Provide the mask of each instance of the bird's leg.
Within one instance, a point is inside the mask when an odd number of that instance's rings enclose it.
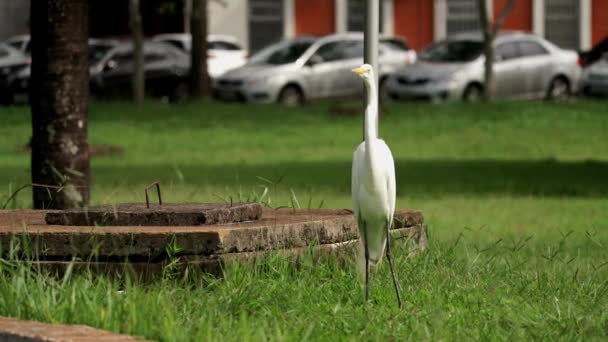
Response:
[[[363,239],[364,245],[365,267],[365,298],[366,302],[369,301],[369,252],[367,236],[367,226],[365,222],[363,224],[363,235],[364,233]]]
[[[399,286],[393,266],[392,259],[392,255],[390,245],[390,240],[391,236],[390,231],[391,224],[387,220],[386,227],[387,234],[386,247],[386,254],[388,262],[392,276],[393,282],[395,289],[399,307],[401,308],[402,306],[402,301],[401,299]]]

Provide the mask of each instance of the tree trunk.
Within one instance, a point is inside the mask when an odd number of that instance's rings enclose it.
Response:
[[[33,186],[33,204],[36,209],[48,208],[59,209],[88,205],[90,176],[89,149],[87,140],[89,81],[88,48],[88,0],[37,0],[31,2],[31,31],[32,53],[31,88],[32,136],[31,173]]]
[[[143,103],[145,94],[145,83],[144,64],[143,43],[142,20],[140,12],[140,0],[129,0],[129,10],[130,22],[133,44],[133,56],[134,70],[132,82],[133,88],[133,101],[140,106]]]
[[[495,87],[493,66],[494,60],[494,53],[493,42],[494,38],[493,33],[493,26],[490,20],[486,0],[478,0],[479,15],[481,28],[482,28],[483,40],[483,48],[485,60],[484,65],[484,85],[482,95],[482,99],[487,102],[491,100],[494,94]]]
[[[491,101],[495,93],[495,79],[493,66],[495,59],[494,40],[502,26],[507,16],[514,6],[516,0],[508,0],[500,11],[497,18],[494,23],[490,19],[486,0],[478,0],[479,17],[483,35],[484,45],[484,55],[485,59],[484,68],[484,84],[482,98],[485,102]]]
[[[194,98],[202,98],[208,96],[210,92],[210,81],[208,73],[207,56],[207,0],[192,0],[192,6],[191,31],[192,39],[191,62],[191,96]]]

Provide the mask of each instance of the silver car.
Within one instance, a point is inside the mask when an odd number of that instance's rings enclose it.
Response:
[[[361,65],[363,61],[363,35],[355,33],[330,35],[322,38],[302,37],[284,41],[272,45],[255,54],[246,65],[228,72],[213,82],[213,94],[216,99],[266,103],[278,102],[287,105],[298,105],[306,100],[335,97],[351,96],[363,93],[363,85],[351,69]],[[410,62],[416,60],[415,52],[408,48],[405,43],[395,38],[381,37],[379,65],[381,82],[385,76]]]
[[[12,102],[12,98],[9,91],[10,79],[12,75],[27,67],[29,64],[29,59],[24,54],[10,46],[8,44],[0,43],[0,104],[7,104]]]
[[[581,89],[583,94],[593,96],[608,96],[608,53],[605,53],[602,58],[587,67],[583,72],[581,83]]]
[[[495,82],[495,96],[503,98],[533,98],[564,99],[577,91],[581,72],[580,62],[576,52],[562,49],[544,39],[534,35],[517,32],[503,32],[497,36],[494,43],[496,60],[494,64]],[[440,101],[452,99],[475,100],[480,96],[484,85],[484,69],[483,42],[480,34],[461,34],[433,44],[420,53],[418,62],[401,70],[387,78],[386,91],[390,97],[396,99],[428,99]]]

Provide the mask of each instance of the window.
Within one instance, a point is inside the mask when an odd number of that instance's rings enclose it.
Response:
[[[411,49],[405,40],[397,38],[390,38],[388,39],[382,39],[381,42],[385,45],[395,50],[408,51]]]
[[[347,31],[364,31],[365,27],[365,0],[348,0],[347,15]],[[382,31],[383,27],[383,10],[384,0],[378,0],[380,4],[379,11],[380,16],[379,21],[380,30]]]
[[[283,38],[283,1],[271,0],[248,0],[249,20],[249,50],[255,52]]]
[[[183,43],[182,41],[178,40],[170,39],[166,39],[168,40],[163,40],[163,42],[170,44],[173,46],[182,50],[186,50],[186,48]]]
[[[92,44],[94,45],[89,45],[89,53],[88,51],[89,58],[89,62],[90,64],[94,64],[98,62],[106,55],[109,50],[111,50],[112,46],[106,45],[96,45]]]
[[[9,51],[7,49],[0,47],[0,57],[5,57],[9,56]]]
[[[579,0],[545,0],[545,37],[549,40],[561,47],[566,48],[575,49],[579,49],[579,17],[580,11],[579,4]]]
[[[348,55],[353,55],[357,52],[351,49],[354,48],[352,41],[337,41],[335,42],[330,42],[323,45],[317,50],[316,54],[322,58],[324,62],[328,62],[340,60],[348,58],[353,58]],[[361,57],[362,55],[362,44],[361,46]]]
[[[431,62],[466,62],[471,61],[480,56],[483,48],[483,43],[478,41],[457,40],[453,41],[448,40],[436,43],[427,48],[420,53],[420,59]]]
[[[519,49],[518,48],[517,43],[511,42],[506,42],[508,43],[503,43],[497,46],[496,49],[496,58],[499,60],[508,60],[520,57]]]
[[[134,57],[132,52],[125,52],[121,53],[118,53],[110,59],[114,62],[117,67],[122,67],[127,65],[131,65],[133,63]]]
[[[312,44],[314,40],[306,39],[297,39],[295,40],[286,41],[271,45],[263,49],[252,56],[249,62],[252,64],[269,64],[280,65],[295,62]]]
[[[166,55],[159,51],[150,51],[144,53],[144,63],[151,63],[161,61],[165,59]]]
[[[21,48],[22,42],[20,41],[13,41],[6,43],[16,49],[20,50]]]
[[[212,41],[208,43],[208,49],[223,50],[235,51],[240,50],[239,46],[233,43],[224,41]]]
[[[363,41],[352,41],[346,43],[343,49],[344,58],[348,59],[355,58],[363,58],[364,54],[364,46]]]
[[[480,30],[481,26],[479,22],[479,12],[477,4],[477,0],[447,0],[447,23],[446,28],[448,36],[456,33],[476,31]]]
[[[522,56],[531,56],[544,55],[548,53],[548,51],[540,44],[536,42],[530,41],[522,41],[518,43],[519,45],[519,49]]]

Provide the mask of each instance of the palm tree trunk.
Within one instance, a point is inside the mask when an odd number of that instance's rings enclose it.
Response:
[[[207,23],[207,0],[192,0],[191,25],[192,42],[191,61],[191,96],[194,98],[202,98],[208,96],[210,92],[210,81],[208,73],[207,52],[207,34],[208,30]]]
[[[50,208],[62,209],[87,205],[89,201],[90,168],[89,161],[89,147],[87,143],[89,82],[88,49],[88,0],[37,0],[31,2],[31,21],[32,59],[31,85],[32,137],[31,172],[33,187],[33,204],[35,209]]]

